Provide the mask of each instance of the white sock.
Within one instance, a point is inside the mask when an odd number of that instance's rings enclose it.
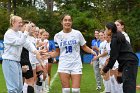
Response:
[[[35,89],[35,93],[42,93],[42,86],[40,86],[36,85]]]
[[[43,74],[42,74],[39,76],[41,82],[42,80],[43,82]]]
[[[70,93],[70,88],[62,88],[62,93]]]
[[[45,80],[45,82],[44,80],[42,84],[43,88],[43,91],[46,93],[47,92],[49,87],[48,86],[47,80]]]
[[[106,92],[110,92],[111,90],[111,85],[110,80],[105,81],[107,80],[103,80],[105,91]]]
[[[23,93],[27,93],[27,89],[28,85],[27,83],[24,83],[23,88]]]
[[[80,93],[80,88],[72,88],[72,93]]]

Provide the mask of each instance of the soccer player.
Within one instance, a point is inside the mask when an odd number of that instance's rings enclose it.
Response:
[[[48,53],[47,55],[49,58],[49,56],[54,58],[58,56],[59,56],[59,60],[58,71],[62,86],[62,93],[70,93],[70,85],[72,86],[72,93],[80,93],[80,85],[82,73],[82,64],[80,54],[80,47],[86,52],[91,54],[96,55],[96,53],[86,45],[86,42],[83,36],[80,31],[73,29],[72,28],[72,18],[69,14],[65,14],[62,16],[61,23],[63,27],[62,31],[61,31],[54,36],[54,40],[56,49],[56,51]],[[72,84],[70,84],[70,80],[72,81]]]
[[[25,48],[23,47],[21,55],[21,59],[20,63],[22,68],[22,74],[24,81],[23,89],[23,93],[34,93],[34,85],[33,87],[34,83],[33,74],[33,70],[30,62],[29,55],[29,51]],[[31,22],[24,20],[23,21],[23,26],[21,31],[23,31],[24,33],[25,29],[26,25],[27,25]],[[31,25],[31,29],[29,30],[32,30],[32,26],[34,25],[30,24]],[[30,33],[31,36],[31,31],[29,31]]]
[[[56,59],[54,58],[49,58],[47,63],[46,61],[46,67],[47,75],[46,79],[44,83],[46,88],[44,88],[46,92],[47,90],[49,93],[49,89],[51,78],[51,73],[52,63],[56,61]],[[46,32],[42,32],[40,33],[42,37],[42,40],[47,40],[48,42],[48,50],[49,52],[54,51],[55,51],[55,46],[54,46],[52,41],[48,41],[49,39],[49,32],[45,31]]]

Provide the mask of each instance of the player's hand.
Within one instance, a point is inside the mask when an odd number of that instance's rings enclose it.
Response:
[[[51,56],[50,52],[45,51],[43,52],[42,50],[41,55],[42,57],[51,58]]]
[[[100,74],[101,72],[101,75],[105,75],[106,74],[101,68]]]
[[[30,24],[26,24],[25,27],[25,31],[30,32],[31,28],[31,25]]]
[[[96,52],[91,49],[91,54],[94,54],[92,55],[97,56]]]
[[[99,49],[96,45],[95,47],[94,45],[93,50],[99,51]]]
[[[22,71],[23,73],[27,72],[28,69],[29,71],[29,67],[27,65],[23,65],[25,66],[22,66]]]
[[[45,67],[45,66],[44,62],[40,62],[41,65],[44,69]]]
[[[93,61],[97,60],[98,58],[98,56],[94,56]]]

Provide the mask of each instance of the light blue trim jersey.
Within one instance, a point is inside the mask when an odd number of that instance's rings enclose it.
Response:
[[[72,31],[68,33],[65,33],[62,31],[56,34],[54,38],[55,46],[55,47],[60,49],[59,64],[58,69],[62,69],[63,70],[65,69],[70,70],[82,68],[82,64],[80,54],[80,46],[83,46],[86,42],[83,36],[80,31],[79,31],[72,29]]]

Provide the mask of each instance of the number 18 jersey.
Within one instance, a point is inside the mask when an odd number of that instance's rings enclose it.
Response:
[[[72,29],[72,31],[68,33],[63,33],[65,32],[61,31],[54,36],[55,47],[60,49],[59,64],[58,69],[63,70],[70,70],[82,68],[82,65],[80,53],[80,46],[83,46],[86,42],[83,36],[80,31],[79,31]]]

